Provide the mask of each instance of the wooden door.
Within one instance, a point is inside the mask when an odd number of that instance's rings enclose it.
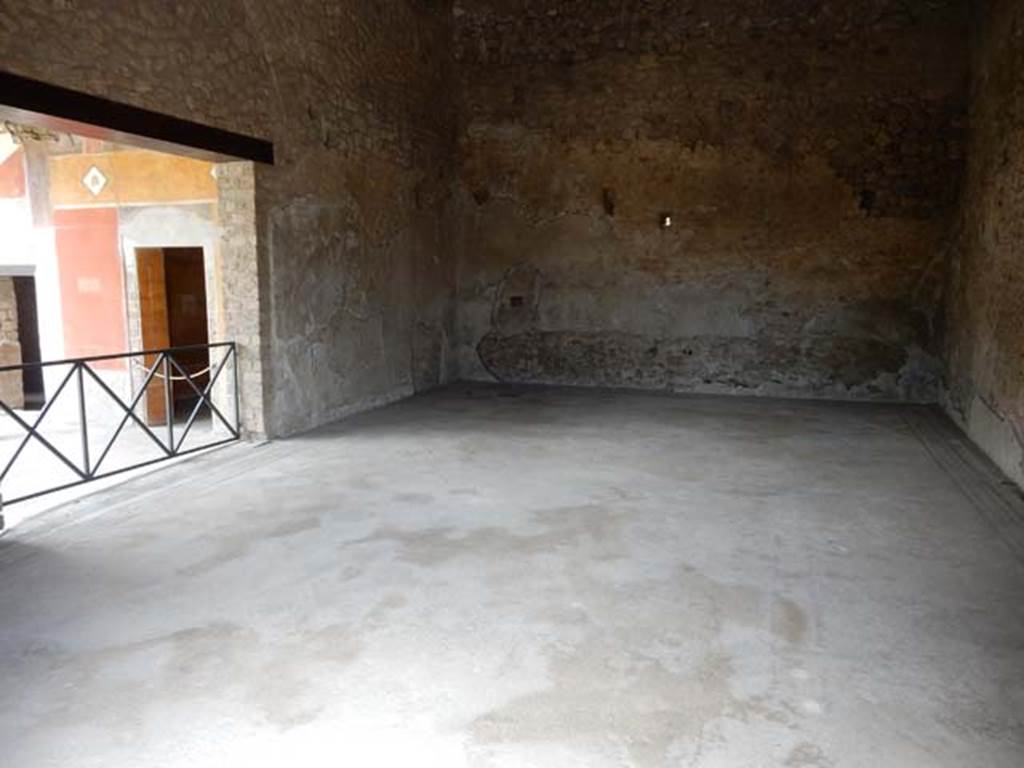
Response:
[[[135,252],[139,291],[141,332],[143,349],[162,349],[170,346],[164,255],[162,248],[137,248]],[[163,379],[156,375],[152,381],[145,396],[146,408],[146,420],[149,425],[166,424],[167,411]],[[155,363],[157,356],[146,355],[143,359],[147,369]],[[162,365],[157,374],[163,375]]]

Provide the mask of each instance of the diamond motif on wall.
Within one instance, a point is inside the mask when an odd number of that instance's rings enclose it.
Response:
[[[91,166],[82,178],[82,182],[87,189],[95,196],[99,194],[104,188],[107,182],[107,177],[95,166]]]

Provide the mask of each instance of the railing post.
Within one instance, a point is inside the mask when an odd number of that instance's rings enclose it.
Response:
[[[165,405],[165,417],[167,429],[168,443],[168,448],[173,456],[176,452],[174,440],[173,409],[173,391],[169,361],[169,355],[165,352],[163,356],[164,389]]]
[[[241,422],[238,367],[239,369],[239,359],[236,342],[232,342],[229,351],[233,358],[232,363],[234,398],[235,422],[235,428],[236,436],[241,436]]]
[[[87,477],[91,477],[89,450],[86,406],[84,388],[84,362],[77,363],[79,411],[81,429],[83,464],[84,473]]]

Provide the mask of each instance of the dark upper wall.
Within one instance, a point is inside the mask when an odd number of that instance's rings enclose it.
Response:
[[[934,399],[936,391],[944,239],[957,196],[963,153],[968,59],[965,2],[772,0],[649,0],[603,4],[576,0],[455,0],[455,52],[462,93],[457,183],[459,206],[459,361],[462,375],[519,380],[802,395]],[[672,229],[658,229],[660,212],[673,214]]]
[[[160,0],[77,0],[73,2],[27,3],[0,0],[0,49],[5,70],[274,141],[278,164],[256,169],[255,190],[260,275],[258,286],[245,286],[238,315],[253,316],[257,290],[262,300],[261,330],[266,427],[274,435],[320,424],[351,410],[424,387],[445,379],[455,271],[445,249],[453,129],[450,93],[450,7],[448,1],[394,0],[352,3],[261,2],[171,3]]]
[[[968,163],[957,247],[951,264],[948,306],[948,373],[946,405],[952,414],[1011,477],[1024,485],[1024,6],[1016,0],[989,0],[979,4],[974,32]]]

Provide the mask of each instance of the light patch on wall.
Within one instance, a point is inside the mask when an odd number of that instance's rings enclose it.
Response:
[[[19,149],[20,145],[16,142],[11,134],[7,132],[0,132],[0,165],[4,162]]]
[[[76,284],[78,292],[82,294],[99,294],[102,290],[102,284],[100,278],[78,277]]]

